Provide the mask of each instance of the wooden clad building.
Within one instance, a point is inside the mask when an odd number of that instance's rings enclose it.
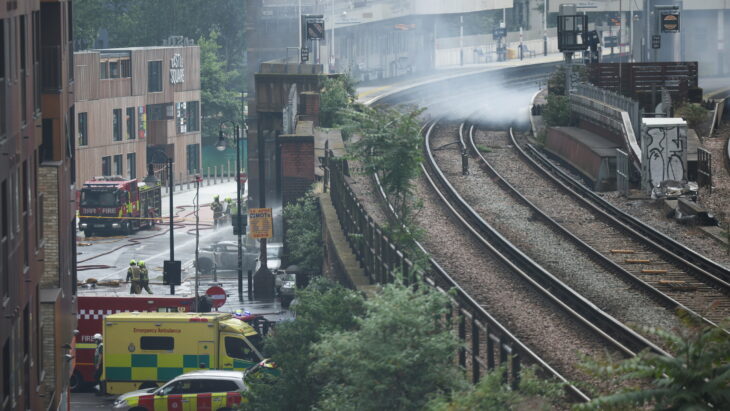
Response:
[[[75,53],[76,81],[76,132],[78,177],[79,185],[95,176],[116,175],[132,178],[145,178],[147,162],[158,164],[155,169],[162,169],[167,158],[173,158],[175,178],[184,182],[200,170],[201,159],[200,80],[200,49],[196,46],[178,47],[154,47],[94,50]]]

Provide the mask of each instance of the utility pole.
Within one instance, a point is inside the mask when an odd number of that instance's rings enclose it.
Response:
[[[542,3],[542,55],[547,57],[547,12],[548,12],[547,8],[548,4],[547,5],[547,0],[543,0]]]
[[[460,66],[464,66],[464,61],[463,40],[464,32],[463,19],[463,15],[460,15],[460,34],[459,38],[460,56]]]
[[[173,161],[170,157],[168,159],[169,185],[170,189],[169,202],[169,222],[170,240],[169,238],[170,246],[170,261],[173,262],[175,261],[174,256],[174,206],[173,196],[174,192],[173,169]],[[175,285],[173,281],[170,285],[170,289],[171,295],[175,295]]]

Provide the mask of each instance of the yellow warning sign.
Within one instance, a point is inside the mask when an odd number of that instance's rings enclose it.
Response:
[[[270,238],[273,236],[273,229],[272,208],[252,208],[248,210],[250,236],[255,239]]]

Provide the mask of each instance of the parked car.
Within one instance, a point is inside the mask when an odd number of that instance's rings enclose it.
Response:
[[[295,297],[296,283],[296,274],[280,270],[275,274],[275,286],[281,301],[282,306],[287,307]]]
[[[203,248],[199,251],[198,264],[199,270],[204,274],[211,273],[214,268],[219,269],[227,269],[234,270],[238,269],[238,245],[236,241],[225,240],[214,243],[207,247]],[[267,266],[272,271],[278,270],[281,265],[281,259],[283,255],[283,243],[269,243],[267,246]],[[259,256],[258,248],[247,248],[242,245],[243,256],[243,271],[254,270],[258,270],[259,264],[257,264]]]
[[[247,377],[258,371],[259,365],[249,370],[245,371],[201,370],[180,375],[159,388],[151,388],[134,391],[121,395],[114,401],[113,410],[127,410],[150,411],[161,409],[171,409],[190,410],[205,409],[221,411],[226,410],[230,411],[237,409],[240,403],[246,401],[245,394],[248,388],[245,382]]]

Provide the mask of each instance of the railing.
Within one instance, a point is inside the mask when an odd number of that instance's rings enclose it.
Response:
[[[575,88],[575,92],[579,95],[600,101],[605,104],[616,108],[629,114],[636,137],[640,135],[641,115],[639,102],[617,93],[586,84],[578,84]]]
[[[56,92],[62,88],[61,68],[61,51],[60,46],[41,46],[42,87],[44,92]]]
[[[365,211],[350,186],[346,160],[331,157],[331,151],[325,158],[327,176],[330,182],[331,197],[340,225],[350,245],[371,283],[391,283],[399,274],[406,284],[414,284],[416,279],[421,279],[427,284],[448,295],[451,302],[450,310],[445,319],[462,343],[456,354],[459,364],[475,384],[485,373],[499,366],[505,366],[503,381],[515,387],[519,385],[522,362],[526,361],[538,364],[545,370],[552,371],[549,367],[505,329],[458,285],[434,260],[429,258],[422,270],[390,239],[386,233]],[[571,395],[581,401],[589,399],[571,390]]]

